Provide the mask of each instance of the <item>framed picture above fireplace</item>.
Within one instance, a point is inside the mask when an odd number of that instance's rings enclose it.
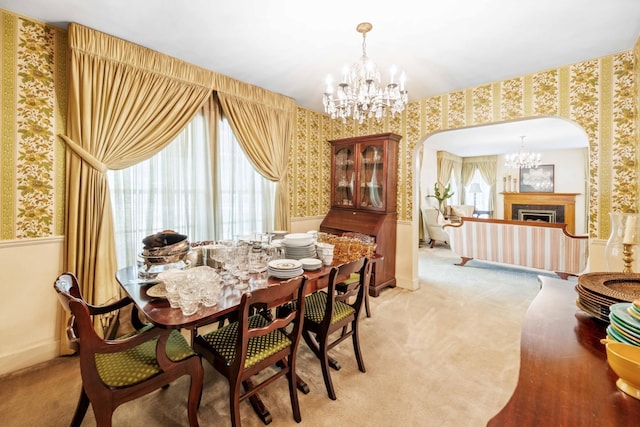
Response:
[[[542,165],[532,168],[520,168],[519,177],[519,192],[554,192],[554,165]]]

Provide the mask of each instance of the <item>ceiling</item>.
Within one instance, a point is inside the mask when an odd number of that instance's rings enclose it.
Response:
[[[393,64],[406,73],[410,101],[599,57],[631,49],[640,35],[640,0],[477,0],[435,1],[326,0],[313,3],[297,0],[237,0],[229,1],[193,0],[178,2],[173,0],[0,0],[0,7],[42,21],[66,28],[69,22],[76,22],[238,79],[294,98],[299,106],[322,112],[321,100],[327,75],[332,74],[336,81],[344,65],[353,63],[361,56],[362,36],[356,32],[357,24],[366,20],[374,25],[367,37],[367,54],[378,66],[385,80],[387,71]]]

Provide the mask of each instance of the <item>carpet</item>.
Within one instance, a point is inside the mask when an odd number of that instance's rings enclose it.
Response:
[[[298,373],[310,386],[310,394],[299,393],[302,423],[297,424],[292,417],[286,380],[281,379],[260,393],[273,418],[272,426],[290,426],[329,427],[350,425],[361,426],[482,426],[505,405],[516,385],[519,363],[519,342],[522,323],[526,309],[539,290],[537,274],[552,274],[471,260],[464,268],[453,265],[460,260],[445,246],[419,249],[420,290],[412,291],[396,288],[383,290],[378,298],[371,298],[372,317],[361,320],[361,344],[367,372],[362,374],[357,367],[350,341],[345,341],[333,350],[332,355],[343,365],[341,370],[331,372],[338,400],[332,402],[327,396],[319,364],[304,342],[299,345]],[[4,425],[14,427],[67,426],[72,416],[80,387],[79,365],[76,357],[62,357],[0,378],[0,410]],[[121,406],[114,414],[113,426],[188,426],[186,413],[187,377],[173,383],[170,387]],[[227,382],[205,362],[205,383],[199,415],[201,426],[230,426]],[[242,407],[242,424],[246,427],[263,426],[246,402]],[[90,407],[82,426],[95,426],[95,421]]]

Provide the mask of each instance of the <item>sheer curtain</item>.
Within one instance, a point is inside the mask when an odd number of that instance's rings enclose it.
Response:
[[[212,209],[213,205],[213,194],[209,147],[209,137],[203,114],[198,114],[171,144],[154,156],[129,168],[108,172],[113,209],[114,230],[119,268],[132,264],[142,248],[142,239],[146,236],[168,228],[187,235],[190,241],[206,240],[213,238],[214,232]]]
[[[231,239],[272,230],[274,222],[274,205],[276,184],[262,177],[251,164],[244,153],[225,118],[219,118],[217,142],[214,149],[216,153],[211,153],[210,135],[204,114],[199,113],[175,140],[152,158],[126,169],[108,172],[113,209],[114,230],[119,268],[132,264],[142,249],[142,239],[146,236],[169,228],[187,236],[190,241]]]
[[[249,161],[244,153],[227,120],[223,115],[218,132],[218,153],[215,167],[216,173],[216,209],[221,220],[215,224],[215,235],[217,240],[247,236],[253,233],[272,231],[274,226],[275,196],[277,183],[269,181],[260,175]]]

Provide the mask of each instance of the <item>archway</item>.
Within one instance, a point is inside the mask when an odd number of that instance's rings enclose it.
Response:
[[[587,154],[574,161],[582,162],[584,180],[581,184],[580,190],[575,192],[581,193],[577,202],[581,205],[580,213],[582,221],[579,234],[586,234],[588,229],[589,205],[589,158],[588,154],[589,140],[586,132],[580,125],[570,119],[554,116],[552,117],[531,117],[476,126],[440,130],[427,134],[415,147],[413,152],[414,166],[413,218],[413,228],[416,246],[414,261],[416,277],[417,275],[417,256],[418,236],[420,228],[420,215],[419,210],[423,204],[422,196],[425,178],[423,172],[424,157],[421,152],[426,149],[433,153],[432,173],[430,181],[432,187],[436,179],[436,166],[435,153],[439,150],[448,151],[460,156],[501,155],[516,151],[519,147],[519,135],[526,135],[529,142],[527,148],[534,151],[546,152],[562,150],[585,150]],[[549,161],[566,162],[562,159],[551,160],[554,156],[548,156]],[[498,199],[496,205],[502,206],[502,200]],[[496,192],[502,191],[496,184]]]

